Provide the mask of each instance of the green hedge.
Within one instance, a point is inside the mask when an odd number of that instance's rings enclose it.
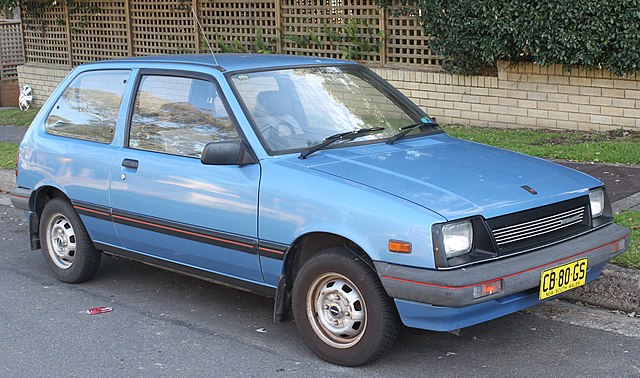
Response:
[[[443,65],[446,71],[470,75],[477,73],[488,67],[494,67],[497,60],[520,61],[531,61],[545,65],[557,63],[569,66],[579,66],[589,68],[606,68],[619,75],[640,71],[640,0],[437,0],[378,0],[381,6],[402,4],[407,5],[417,5],[421,11],[419,17],[427,34],[434,36],[433,49],[444,57]]]

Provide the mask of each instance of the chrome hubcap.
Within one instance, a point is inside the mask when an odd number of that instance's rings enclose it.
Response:
[[[46,228],[46,241],[49,253],[55,265],[62,269],[68,269],[72,265],[76,251],[76,238],[74,230],[68,219],[63,214],[55,214],[50,218]]]
[[[314,332],[326,343],[334,348],[343,349],[348,348],[356,344],[362,337],[366,328],[366,307],[362,296],[357,287],[346,277],[337,273],[326,273],[314,280],[307,293],[307,313]]]

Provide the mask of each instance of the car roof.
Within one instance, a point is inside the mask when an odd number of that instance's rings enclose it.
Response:
[[[122,62],[149,63],[188,64],[203,65],[222,68],[225,71],[258,70],[268,68],[298,66],[324,65],[347,64],[357,64],[351,61],[327,58],[289,55],[279,54],[236,54],[223,53],[215,55],[215,61],[212,54],[185,54],[130,57],[98,62],[100,64],[108,64],[112,62],[124,63]]]

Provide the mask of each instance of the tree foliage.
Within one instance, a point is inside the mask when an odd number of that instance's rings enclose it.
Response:
[[[0,0],[0,9],[14,9],[19,7],[23,13],[27,15],[38,16],[42,14],[45,11],[59,5],[62,2],[53,0]]]
[[[65,7],[71,11],[80,14],[88,14],[100,12],[100,8],[94,5],[91,1],[85,0],[0,0],[0,9],[14,9],[19,7],[24,17],[32,19],[38,19],[48,10],[54,9],[58,7]],[[56,22],[60,22],[63,20],[59,20]]]
[[[509,0],[378,0],[381,6],[397,5],[416,6],[420,10],[416,14],[428,35],[433,36],[432,49],[443,56],[443,67],[450,72],[472,75],[488,67],[494,67],[498,59],[514,62],[531,61],[544,65],[555,63],[596,69],[606,68],[619,75],[640,71],[640,0],[563,0],[553,1]]]

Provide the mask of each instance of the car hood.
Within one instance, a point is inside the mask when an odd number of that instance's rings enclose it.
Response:
[[[487,218],[528,209],[588,194],[588,189],[602,185],[599,180],[579,172],[548,161],[476,143],[459,140],[444,134],[406,139],[391,145],[380,143],[320,151],[300,162],[311,169],[365,185],[408,200],[437,213],[450,220],[480,214]],[[523,186],[531,188],[536,194],[526,190]]]

